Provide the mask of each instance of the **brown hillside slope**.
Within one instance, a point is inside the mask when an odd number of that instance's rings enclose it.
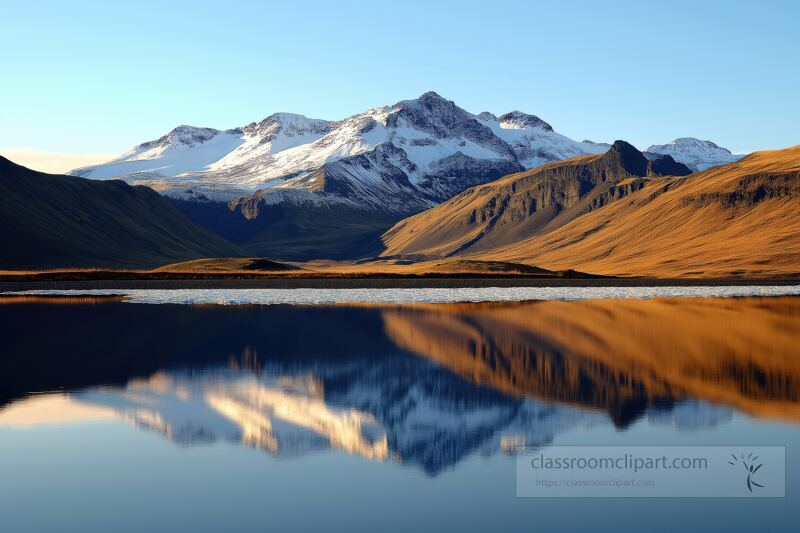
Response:
[[[623,200],[588,214],[548,234],[532,237],[482,255],[493,260],[529,262],[548,269],[573,268],[592,273],[622,275],[645,275],[661,277],[706,277],[794,275],[800,273],[800,145],[786,150],[757,152],[737,162],[683,178],[678,178],[655,183]]]
[[[799,146],[783,150],[757,152],[737,162],[684,177],[646,179],[644,186],[598,208],[588,210],[559,226],[551,224],[530,235],[513,240],[509,231],[500,239],[482,237],[490,246],[468,249],[459,248],[459,242],[466,242],[473,234],[457,241],[439,228],[448,227],[453,236],[465,228],[456,221],[464,216],[465,209],[448,209],[453,201],[401,222],[385,235],[386,255],[458,255],[477,259],[526,263],[553,270],[574,269],[595,274],[666,277],[710,277],[795,275],[800,273],[800,150]],[[480,189],[507,184],[513,175],[492,184],[470,190],[485,195]],[[547,166],[580,164],[581,158]]]
[[[668,157],[649,162],[634,146],[618,140],[605,155],[583,156],[507,176],[497,181],[469,189],[435,208],[401,221],[383,236],[385,256],[418,254],[436,257],[477,252],[491,249],[555,229],[588,212],[592,211],[641,189],[656,175],[688,175],[691,170]]]

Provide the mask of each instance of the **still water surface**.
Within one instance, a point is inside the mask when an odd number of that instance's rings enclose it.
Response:
[[[35,296],[7,296],[0,298],[0,527],[4,531],[146,531],[429,530],[476,531],[498,530],[735,531],[792,530],[800,517],[796,493],[800,470],[800,297],[608,299],[527,302],[312,305],[145,305],[92,296],[63,299]],[[563,444],[660,445],[780,445],[788,447],[786,499],[525,499],[515,497],[514,454]]]

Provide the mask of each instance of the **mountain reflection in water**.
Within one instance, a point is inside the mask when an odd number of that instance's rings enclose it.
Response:
[[[139,305],[108,301],[49,304],[27,299],[0,304],[0,324],[4,324],[0,350],[0,426],[117,418],[159,433],[180,445],[221,441],[237,442],[286,457],[332,447],[379,461],[390,460],[419,467],[433,475],[473,454],[511,453],[525,447],[548,445],[558,434],[580,427],[611,425],[622,430],[637,420],[685,431],[729,422],[735,410],[759,417],[800,421],[800,297],[774,298],[550,301],[522,303],[342,307]]]

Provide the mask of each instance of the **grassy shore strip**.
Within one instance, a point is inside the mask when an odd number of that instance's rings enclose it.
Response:
[[[133,271],[100,270],[83,271],[0,272],[0,282],[81,281],[149,280],[153,281],[174,280],[201,280],[205,281],[226,280],[272,280],[295,279],[342,279],[347,280],[370,279],[524,279],[606,279],[608,278],[575,272],[539,273],[512,273],[504,272],[488,273],[484,272],[442,273],[430,272],[420,273],[300,271],[274,272],[235,271],[219,272]]]
[[[251,279],[122,279],[112,280],[106,279],[62,281],[49,280],[29,281],[0,281],[0,292],[35,290],[115,290],[146,289],[159,290],[182,289],[288,289],[297,288],[324,289],[443,288],[518,287],[659,287],[676,286],[680,287],[703,286],[800,286],[800,278],[746,279],[741,278],[725,279],[685,279],[611,278],[581,279],[555,278],[441,277],[437,278],[375,277],[349,278],[345,277],[311,278],[274,277]]]

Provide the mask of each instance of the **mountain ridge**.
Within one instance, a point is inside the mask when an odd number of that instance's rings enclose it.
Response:
[[[135,184],[147,184],[166,195],[187,200],[228,201],[263,190],[262,196],[278,193],[282,189],[311,191],[326,202],[345,197],[364,209],[395,210],[395,206],[412,202],[401,214],[425,209],[471,186],[514,172],[580,155],[604,153],[610,144],[573,140],[559,134],[541,117],[515,110],[497,116],[489,112],[473,114],[430,90],[414,99],[372,109],[335,121],[316,119],[293,113],[274,113],[260,121],[225,130],[180,126],[155,140],[142,143],[111,162],[73,170],[70,174],[98,179],[119,178]],[[668,151],[668,145],[652,145],[651,150],[680,158],[709,160],[714,154],[695,155],[685,149]],[[707,151],[713,146],[726,163],[732,154],[704,140],[691,145]],[[326,176],[334,176],[338,186],[331,187]]]
[[[546,232],[517,233],[504,240],[496,239],[482,249],[459,249],[450,237],[455,234],[452,213],[463,215],[463,210],[448,209],[453,200],[398,224],[384,236],[385,256],[452,254],[471,259],[525,263],[552,270],[574,269],[604,275],[664,277],[757,277],[796,276],[800,271],[800,216],[800,145],[788,149],[753,153],[735,162],[686,176],[652,179],[623,199],[584,213]],[[573,160],[551,165],[557,167],[577,164]],[[483,188],[503,186],[504,179]],[[430,232],[440,226],[448,231]]]
[[[258,122],[226,130],[179,126],[158,139],[140,144],[118,158],[107,163],[74,170],[71,174],[98,179],[117,177],[136,184],[147,184],[167,195],[183,199],[230,200],[262,190],[268,195],[279,189],[305,190],[319,195],[321,202],[345,198],[366,209],[392,210],[412,199],[412,205],[399,210],[401,214],[429,207],[472,185],[490,180],[541,162],[604,149],[604,145],[575,142],[554,132],[551,126],[537,117],[516,111],[504,115],[479,118],[433,92],[426,92],[418,98],[376,108],[336,121],[313,119],[298,114],[276,113]]]
[[[668,174],[687,175],[691,170],[666,155],[650,161],[633,146],[623,141],[616,141],[608,152],[602,155],[582,156],[542,166],[529,171],[513,174],[487,184],[469,189],[434,208],[399,222],[383,236],[386,256],[420,254],[438,257],[461,254],[499,246],[533,235],[553,230],[584,214],[628,195],[644,187],[650,178]]]
[[[374,241],[396,221],[432,207],[471,186],[481,184],[544,162],[607,148],[604,144],[578,143],[554,132],[551,126],[535,116],[516,111],[499,117],[482,115],[481,119],[431,91],[413,99],[374,109],[337,121],[325,121],[282,112],[242,127],[225,130],[181,126],[154,141],[141,144],[111,163],[76,170],[72,174],[99,179],[121,177],[129,183],[149,185],[169,198],[187,217],[248,250],[249,254],[294,260],[351,258],[376,251],[366,242]]]
[[[153,140],[138,144],[130,151],[107,163],[76,169],[70,174],[98,180],[121,179],[132,185],[146,185],[159,192],[192,221],[245,249],[247,255],[273,257],[284,260],[353,259],[380,254],[379,237],[399,221],[426,211],[473,187],[563,160],[606,153],[612,145],[588,141],[576,141],[556,132],[551,124],[536,115],[515,110],[498,115],[488,112],[472,114],[431,90],[415,98],[372,109],[338,120],[313,119],[296,113],[274,113],[259,121],[226,130],[182,125]],[[643,187],[645,175],[682,174],[677,166],[683,159],[690,165],[711,165],[737,158],[728,151],[708,141],[680,138],[667,145],[652,145],[638,161],[639,168],[629,180],[591,198],[582,209],[594,209]],[[557,223],[568,222],[573,216],[561,215]],[[522,228],[517,232],[526,235],[530,228]]]

